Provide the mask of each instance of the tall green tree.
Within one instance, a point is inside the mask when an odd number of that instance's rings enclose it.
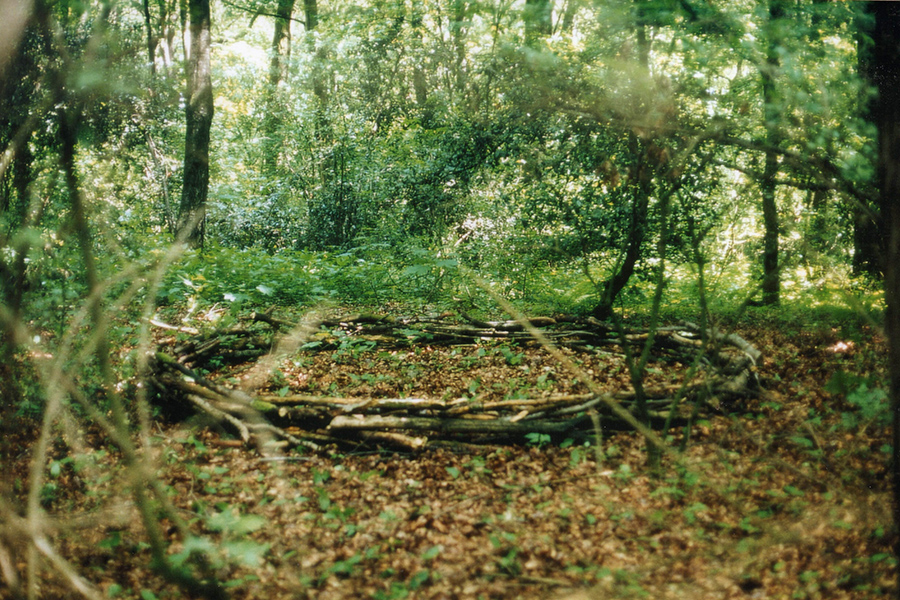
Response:
[[[291,52],[291,21],[295,0],[279,0],[276,8],[274,29],[268,78],[268,85],[263,130],[265,145],[263,152],[264,167],[269,173],[274,172],[277,166],[280,145],[279,141],[281,116],[282,112],[279,106],[280,86],[287,76],[287,69]]]
[[[654,141],[649,143],[637,132],[649,122],[647,113],[657,109],[649,98],[633,97],[633,101],[637,102],[637,112],[633,114],[634,122],[624,124],[632,155],[637,161],[625,186],[630,190],[630,215],[627,222],[627,232],[624,250],[614,266],[610,275],[602,284],[599,301],[593,312],[598,319],[606,319],[610,317],[614,303],[631,278],[642,255],[642,250],[648,234],[648,219],[660,149]],[[648,32],[648,13],[643,0],[634,0],[633,27],[637,52],[631,67],[639,87],[653,84],[649,58],[651,42]]]
[[[878,181],[882,214],[889,236],[885,260],[886,328],[888,335],[891,402],[893,414],[892,474],[895,526],[900,525],[900,4],[885,2],[869,2],[869,9],[875,16],[873,38],[873,81],[878,93],[873,113],[878,132]],[[900,558],[900,538],[894,552]]]
[[[214,111],[211,71],[211,16],[209,0],[188,0],[189,28],[189,54],[186,58],[187,81],[185,111],[186,125],[182,192],[179,210],[177,231],[191,246],[201,247],[204,242],[207,201],[210,175],[210,133]]]
[[[852,264],[854,272],[858,275],[864,274],[876,278],[881,278],[884,274],[884,253],[886,249],[886,233],[879,215],[879,208],[876,203],[868,203],[860,199],[854,199],[850,206],[852,218],[854,251]],[[854,30],[856,34],[857,74],[861,79],[874,85],[876,68],[875,62],[873,37],[874,15],[866,8],[865,2],[854,13]],[[864,120],[872,122],[874,118],[872,113],[873,105],[869,87],[863,87],[859,95],[859,114]]]
[[[781,106],[776,80],[780,64],[779,54],[785,15],[783,0],[769,0],[766,28],[767,35],[765,61],[760,67],[766,147],[764,151],[764,169],[759,184],[761,192],[764,232],[762,260],[763,271],[762,290],[762,303],[768,305],[778,304],[780,296],[779,231],[778,209],[776,196],[779,167],[779,155],[778,148],[780,140],[779,126]]]

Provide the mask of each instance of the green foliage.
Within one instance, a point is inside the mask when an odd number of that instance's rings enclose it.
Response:
[[[871,425],[886,427],[891,424],[892,416],[890,409],[890,400],[887,393],[877,380],[871,377],[864,377],[843,371],[838,371],[832,375],[825,387],[826,391],[836,395],[843,396],[853,410],[842,412],[841,416],[845,427],[852,430]]]
[[[551,437],[549,434],[533,432],[531,433],[527,433],[525,437],[529,444],[533,445],[539,448],[545,446],[551,442]]]

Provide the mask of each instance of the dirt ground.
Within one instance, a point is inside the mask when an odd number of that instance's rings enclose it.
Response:
[[[825,390],[836,371],[881,377],[884,345],[872,331],[845,332],[840,326],[786,331],[762,324],[741,327],[740,334],[764,352],[759,394],[729,412],[708,415],[694,427],[685,453],[665,457],[659,475],[648,472],[643,439],[629,431],[606,431],[600,445],[535,438],[520,444],[456,444],[415,453],[364,447],[272,455],[235,444],[226,431],[199,421],[154,424],[152,446],[158,476],[196,536],[185,543],[171,526],[172,553],[183,558],[192,550],[209,550],[209,567],[235,598],[393,598],[871,598],[896,594],[888,470],[889,429],[846,395]],[[154,599],[187,597],[149,570],[149,550],[116,451],[100,434],[88,432],[75,439],[60,426],[41,494],[48,540],[105,597]],[[496,344],[339,353],[304,351],[282,364],[269,384],[271,390],[383,397],[398,395],[444,398],[469,394],[502,397],[518,393],[573,393],[586,391],[538,347],[501,347]],[[21,424],[4,436],[2,491],[24,504],[35,425]],[[624,389],[629,383],[622,365],[606,353],[570,353],[606,389]],[[57,571],[45,565],[39,592],[41,598],[77,597]],[[656,365],[650,376],[668,382],[678,365]],[[219,374],[222,381],[240,385],[239,366]],[[13,559],[22,574],[27,554],[20,545]],[[683,433],[673,430],[669,442],[677,447]],[[0,583],[0,599],[13,597]]]

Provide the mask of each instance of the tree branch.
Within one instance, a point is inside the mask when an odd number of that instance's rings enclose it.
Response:
[[[239,10],[253,14],[253,19],[259,16],[265,16],[275,18],[284,18],[277,14],[265,11],[260,8],[255,8],[247,6],[244,6],[228,0],[221,0],[226,5]],[[306,28],[306,23],[305,19],[298,19],[291,16],[288,20],[303,24]]]

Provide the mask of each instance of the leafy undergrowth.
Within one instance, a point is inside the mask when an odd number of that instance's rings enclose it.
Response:
[[[225,432],[189,424],[159,425],[155,432],[160,476],[197,537],[173,544],[174,561],[190,561],[190,550],[209,552],[211,566],[236,598],[868,598],[894,593],[893,527],[890,521],[886,411],[877,382],[883,379],[882,342],[864,331],[844,340],[837,329],[782,331],[759,324],[739,331],[765,353],[761,394],[734,414],[718,414],[696,425],[684,455],[665,457],[661,476],[647,472],[642,440],[629,432],[607,433],[600,446],[532,437],[529,445],[457,445],[417,454],[346,450],[273,456],[235,445]],[[305,353],[284,363],[270,382],[272,390],[314,391],[345,395],[427,394],[432,395],[578,391],[570,376],[550,364],[540,348],[489,346],[462,351],[423,349],[399,354],[348,345],[343,352]],[[183,595],[148,571],[149,554],[114,455],[98,436],[88,435],[77,455],[58,441],[42,499],[50,515],[60,520],[60,551],[110,597],[175,598]],[[24,493],[28,452],[10,454],[4,485]],[[620,367],[601,372],[602,356],[586,366],[596,378],[618,388],[626,379]],[[63,597],[65,588],[50,575],[42,583],[42,598]],[[239,367],[226,376],[239,381]]]

